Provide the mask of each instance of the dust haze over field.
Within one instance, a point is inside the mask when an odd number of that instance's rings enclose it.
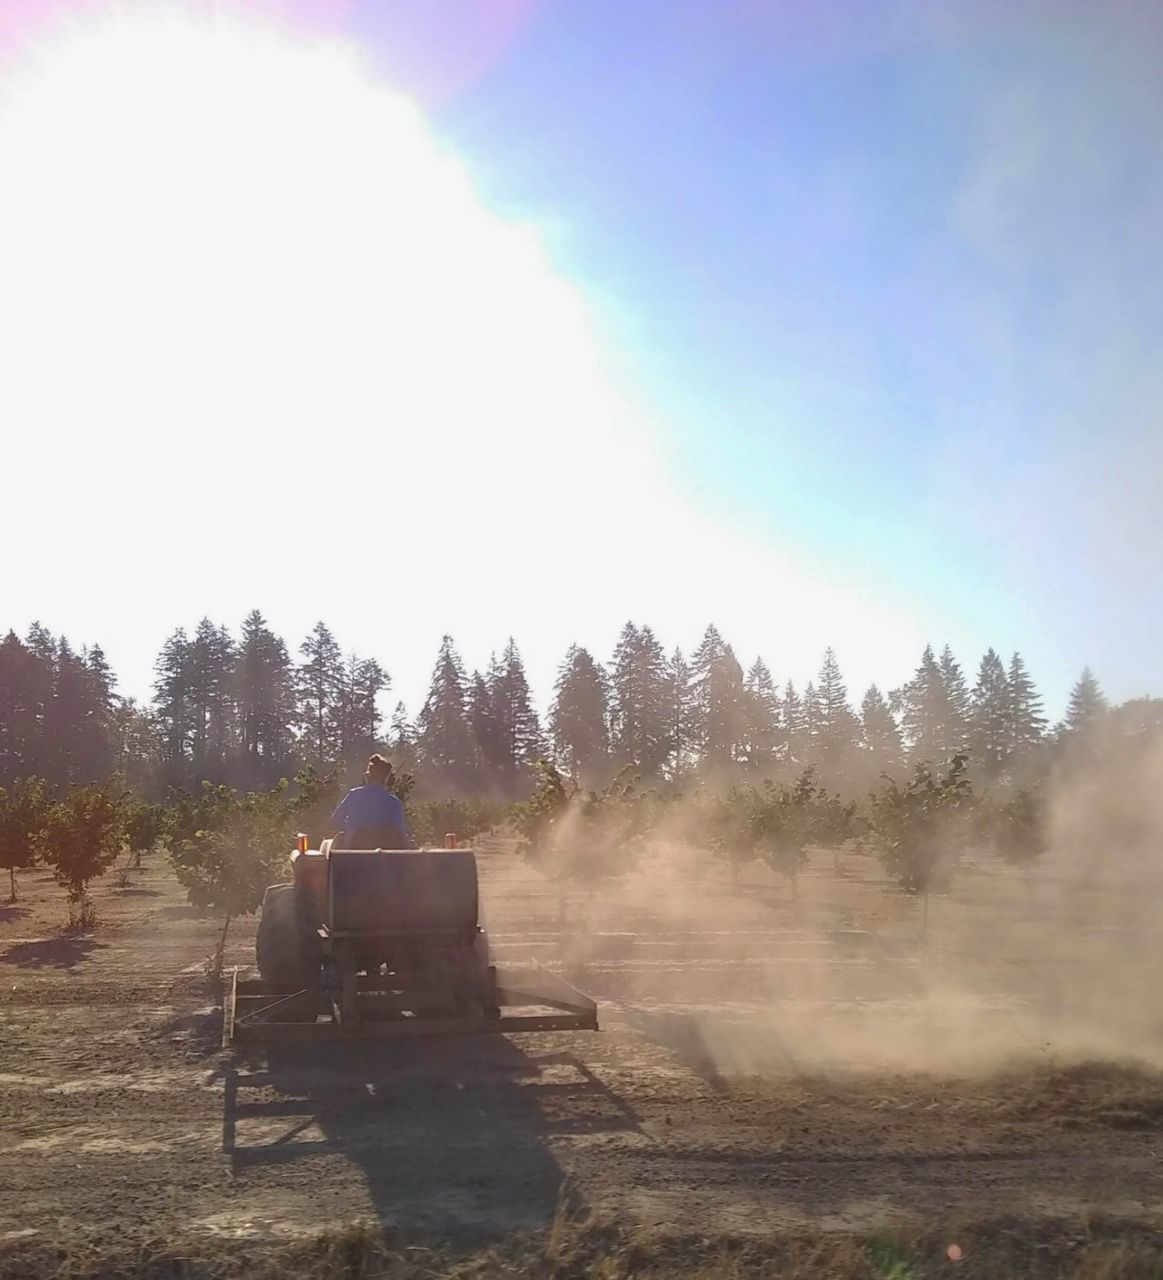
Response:
[[[1048,851],[1027,872],[1009,868],[987,855],[969,858],[946,894],[933,894],[924,932],[921,902],[897,891],[867,850],[815,851],[793,897],[789,882],[756,863],[745,866],[729,912],[709,909],[710,856],[704,844],[683,838],[696,821],[678,806],[640,864],[612,892],[579,893],[566,958],[592,986],[607,968],[618,968],[625,1001],[683,1045],[684,1051],[722,1073],[852,1071],[988,1072],[1033,1061],[1135,1060],[1163,1068],[1163,1016],[1157,990],[1163,955],[1163,801],[1163,744],[1120,756],[1047,784]],[[628,927],[653,954],[639,966],[625,964]],[[563,841],[593,840],[566,828]],[[860,890],[879,884],[877,901]]]

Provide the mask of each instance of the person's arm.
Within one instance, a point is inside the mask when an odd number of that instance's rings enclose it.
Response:
[[[349,791],[336,807],[330,819],[331,832],[333,836],[341,834],[346,828],[346,820],[348,801],[351,793]]]
[[[408,825],[405,808],[401,800],[393,794],[391,798],[395,801],[396,815],[393,821],[403,838],[405,849],[415,849],[415,841]]]

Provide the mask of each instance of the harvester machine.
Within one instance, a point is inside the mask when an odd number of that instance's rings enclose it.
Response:
[[[538,964],[500,972],[490,961],[487,935],[480,925],[477,862],[472,848],[338,850],[329,839],[312,851],[302,836],[292,859],[292,881],[266,889],[255,944],[259,981],[231,975],[225,997],[223,1043],[400,1038],[409,1036],[598,1029],[596,1004],[561,978]]]

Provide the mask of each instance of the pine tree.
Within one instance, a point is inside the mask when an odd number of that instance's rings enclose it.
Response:
[[[14,632],[10,631],[0,643],[0,786],[34,773],[32,765],[38,731],[35,701],[35,680],[36,658]]]
[[[919,666],[912,679],[900,692],[903,731],[911,758],[918,762],[927,762],[944,767],[951,737],[950,726],[950,706],[944,678],[931,646],[926,646]]]
[[[1059,736],[1080,746],[1084,744],[1094,744],[1098,730],[1108,709],[1108,704],[1097,680],[1088,666],[1084,668],[1070,695],[1065,718],[1059,729]]]
[[[206,616],[199,623],[186,655],[186,678],[192,727],[190,751],[194,779],[224,782],[228,774],[227,761],[236,754],[236,710],[233,697],[234,644],[226,629],[215,626]]]
[[[414,772],[417,766],[416,729],[410,720],[404,703],[400,701],[396,705],[391,718],[389,734],[389,745],[398,772]]]
[[[969,739],[970,701],[964,674],[947,643],[941,653],[939,664],[946,701],[946,728],[943,755],[947,760],[967,750]]]
[[[785,686],[782,701],[782,757],[789,765],[802,766],[807,764],[810,744],[802,699],[797,692],[793,683],[789,678]]]
[[[450,636],[445,635],[442,639],[428,694],[418,719],[417,750],[421,766],[438,783],[462,792],[472,791],[480,780],[476,749],[466,715],[463,666]]]
[[[300,646],[300,653],[304,660],[295,673],[300,721],[303,727],[303,743],[307,760],[319,769],[325,770],[337,763],[340,757],[340,734],[343,681],[343,664],[340,647],[329,629],[320,620]]]
[[[829,647],[825,652],[816,689],[819,757],[824,764],[834,770],[841,767],[856,745],[859,731],[859,724],[849,704],[847,690],[833,649]]]
[[[781,711],[779,698],[770,671],[761,658],[757,658],[748,672],[744,684],[744,723],[745,757],[750,767],[758,771],[770,770],[776,762],[780,736]]]
[[[611,743],[616,762],[621,765],[633,765],[649,776],[661,774],[671,751],[670,683],[667,663],[661,646],[648,625],[640,629],[628,621],[623,628],[615,651],[611,679]]]
[[[235,656],[232,682],[237,718],[238,781],[248,789],[270,788],[290,772],[297,714],[293,671],[285,642],[271,631],[261,613],[254,609],[243,619],[240,642]]]
[[[1009,726],[1009,696],[1007,676],[1000,658],[991,646],[981,660],[975,684],[970,696],[970,753],[972,758],[980,762],[988,779],[993,780],[999,776],[1012,750],[1012,743]]]
[[[339,743],[340,759],[350,764],[366,758],[374,750],[377,743],[381,719],[378,703],[379,694],[389,687],[391,679],[375,659],[361,658],[352,652],[343,670],[339,717]]]
[[[666,672],[667,688],[668,749],[667,772],[673,778],[680,776],[695,759],[697,725],[691,670],[680,647],[676,647],[669,661]]]
[[[743,673],[731,647],[724,642],[716,627],[709,625],[691,660],[691,673],[697,724],[697,738],[703,762],[715,768],[725,767],[736,759],[743,732],[744,713],[743,702]]]
[[[870,757],[877,772],[892,768],[900,763],[902,754],[900,730],[887,702],[878,687],[873,683],[864,695],[861,705],[861,745]]]
[[[158,779],[160,734],[154,717],[131,697],[118,700],[111,714],[109,731],[112,767],[129,785],[140,792],[152,791]]]
[[[1042,712],[1041,700],[1019,654],[1015,652],[1012,656],[1007,678],[1007,700],[1009,737],[1014,753],[1025,753],[1042,742],[1047,721]]]
[[[489,693],[496,722],[501,750],[499,759],[501,787],[508,794],[515,794],[520,779],[527,770],[547,754],[522,661],[514,639],[510,637],[503,652],[500,664],[490,676]]]
[[[820,746],[820,713],[818,693],[814,681],[809,681],[805,687],[802,702],[802,720],[803,728],[802,735],[804,758],[812,764],[819,762]]]
[[[161,779],[164,785],[178,787],[187,783],[193,728],[193,719],[189,681],[189,656],[190,642],[184,629],[179,628],[167,638],[155,663],[153,715],[158,729],[161,766]]]
[[[549,725],[556,762],[576,781],[593,785],[607,768],[609,749],[607,722],[608,716],[608,694],[605,674],[589,653],[576,645],[571,645],[559,670],[550,712]]]

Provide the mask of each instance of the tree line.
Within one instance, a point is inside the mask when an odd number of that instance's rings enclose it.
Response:
[[[563,657],[544,721],[534,704],[520,652],[512,637],[482,670],[467,671],[450,635],[441,641],[426,698],[413,720],[400,702],[386,725],[381,709],[392,680],[378,659],[345,651],[322,620],[301,642],[295,656],[257,610],[244,619],[237,634],[205,617],[191,633],[180,627],[167,638],[156,660],[153,696],[147,706],[117,694],[115,677],[99,644],[77,650],[36,622],[23,639],[11,631],[0,642],[0,785],[34,775],[56,787],[118,775],[142,794],[158,796],[207,781],[249,791],[269,789],[308,765],[322,775],[357,764],[373,750],[387,748],[426,794],[519,796],[529,792],[537,762],[545,759],[585,786],[601,786],[629,765],[649,779],[674,780],[691,775],[793,778],[812,766],[819,778],[849,794],[864,789],[873,778],[925,761],[940,765],[961,754],[986,782],[1027,782],[1057,753],[1099,751],[1106,736],[1138,724],[1163,725],[1163,701],[1145,698],[1112,710],[1089,669],[1080,674],[1062,723],[1050,730],[1040,696],[1020,654],[1004,659],[990,648],[970,680],[949,647],[925,649],[911,678],[896,690],[871,686],[854,701],[832,648],[825,651],[818,674],[800,688],[791,679],[779,684],[762,657],[745,669],[714,625],[688,659],[679,648],[667,653],[651,627],[626,622],[608,663],[575,643]]]

